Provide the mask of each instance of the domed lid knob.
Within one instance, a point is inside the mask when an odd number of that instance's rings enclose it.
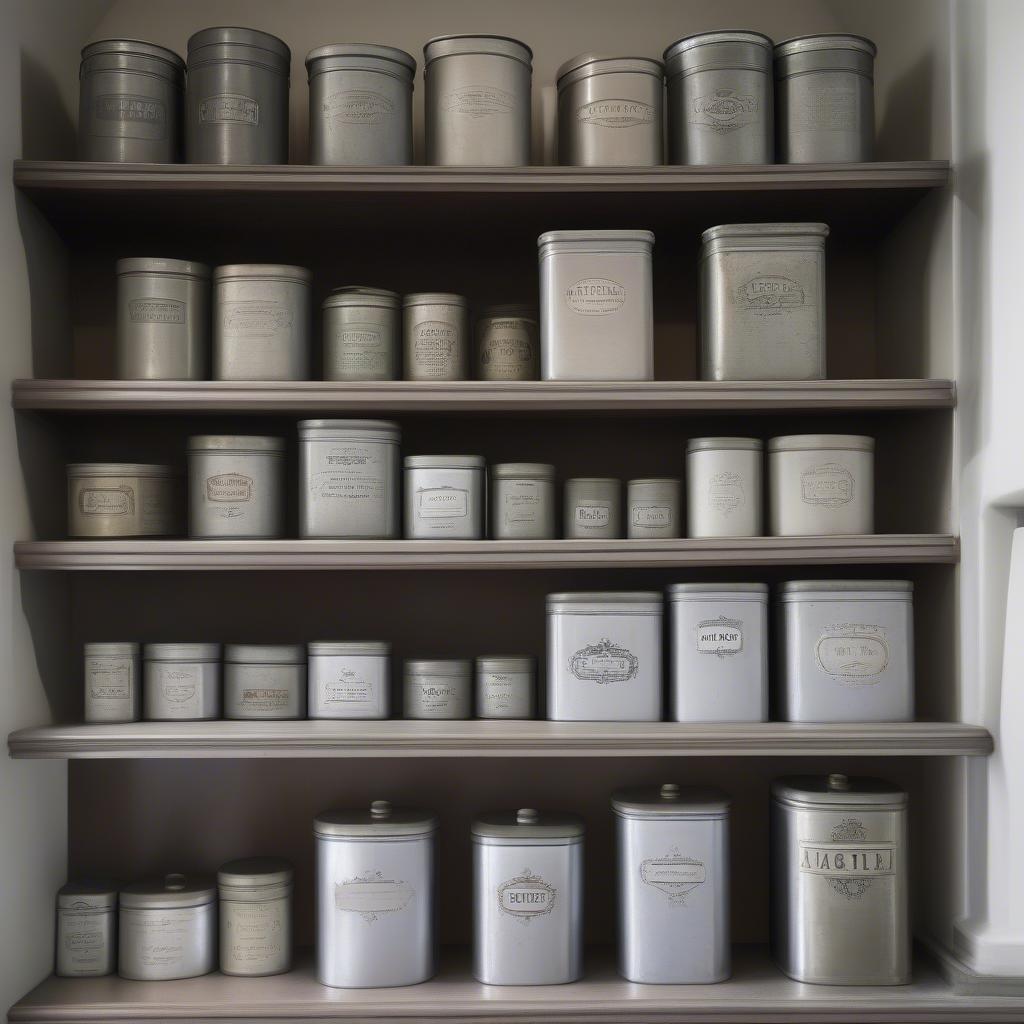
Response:
[[[371,812],[371,818],[379,820],[390,818],[392,811],[392,806],[390,802],[385,800],[374,800],[371,804],[370,810]]]
[[[517,811],[516,816],[516,824],[536,824],[540,818],[537,810],[530,808],[522,808]]]

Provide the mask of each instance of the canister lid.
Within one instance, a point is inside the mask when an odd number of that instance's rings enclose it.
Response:
[[[636,478],[628,481],[628,487],[641,486],[665,486],[674,487],[681,486],[681,480],[678,478]]]
[[[287,645],[232,644],[225,644],[224,649],[224,661],[239,664],[305,664],[307,653],[306,644]]]
[[[133,657],[139,654],[141,645],[136,642],[86,642],[84,646],[84,656],[89,657]]]
[[[621,487],[621,481],[617,478],[587,477],[574,477],[566,480],[566,485],[613,485],[616,487]]]
[[[600,250],[605,247],[632,248],[646,249],[654,244],[655,237],[653,232],[645,229],[611,229],[609,230],[559,230],[546,232],[538,237],[538,247],[542,250],[541,255],[546,255],[543,251],[549,247],[565,244]]]
[[[325,298],[322,304],[322,309],[335,308],[380,308],[392,310],[397,310],[401,301],[401,297],[397,292],[364,286],[343,286],[332,289],[331,293]]]
[[[652,603],[660,604],[663,596],[658,592],[564,592],[548,594],[546,599],[549,604],[571,604],[590,605],[594,604],[625,605],[640,605]]]
[[[116,263],[116,273],[120,276],[135,274],[157,274],[189,277],[201,280],[210,279],[211,269],[208,265],[199,262],[151,257],[119,258]]]
[[[471,831],[472,837],[501,841],[507,845],[528,844],[546,841],[559,845],[582,840],[585,830],[583,820],[576,815],[558,812],[544,812],[531,808],[521,808],[515,811],[496,812],[484,815],[472,822]]]
[[[771,788],[773,798],[780,802],[801,806],[831,806],[850,807],[857,806],[882,809],[904,807],[907,802],[907,794],[895,785],[876,778],[833,773],[819,776],[796,776],[784,777],[773,781]]]
[[[647,74],[662,80],[665,68],[660,60],[646,57],[618,57],[592,52],[587,52],[576,56],[563,63],[556,72],[557,88],[562,89],[580,79],[602,74],[619,73]]]
[[[687,454],[699,451],[737,450],[761,452],[765,444],[760,439],[744,437],[708,437],[688,439],[686,446]]]
[[[91,880],[93,881],[69,881],[58,891],[56,901],[57,910],[102,910],[113,909],[117,904],[117,886],[110,881]]]
[[[471,674],[472,664],[468,659],[406,659],[404,663],[404,670],[406,675],[434,675],[458,677],[467,677]]]
[[[122,909],[180,909],[205,905],[213,902],[216,897],[216,888],[213,880],[205,876],[188,876],[178,873],[171,873],[162,877],[144,880],[123,888],[120,893],[120,904]]]
[[[484,456],[436,455],[420,455],[418,456],[406,456],[403,462],[405,469],[482,469],[487,465]]]
[[[330,641],[308,643],[308,656],[352,656],[385,657],[390,656],[391,644],[387,642],[361,641],[340,642]]]
[[[752,595],[756,600],[767,601],[769,589],[767,584],[742,582],[704,582],[700,583],[680,583],[667,585],[666,596],[668,601],[683,601],[722,594],[742,600],[738,595]]]
[[[773,43],[771,39],[760,33],[749,31],[711,31],[685,37],[670,45],[662,54],[670,80],[681,74],[687,75],[707,70],[750,70],[768,73],[771,68]]]
[[[524,43],[513,38],[499,35],[456,34],[431,38],[424,46],[424,56],[426,66],[438,58],[459,55],[480,54],[512,58],[530,67],[533,54],[531,48]]]
[[[399,424],[393,421],[312,419],[299,421],[297,428],[299,436],[304,440],[345,440],[378,441],[396,443],[400,440],[401,429]]]
[[[67,465],[67,474],[69,478],[116,477],[174,477],[182,474],[173,466],[163,464],[103,463],[73,463]]]
[[[312,280],[312,273],[309,269],[293,265],[263,264],[233,264],[217,266],[213,272],[214,284],[229,280],[263,280],[286,281],[302,284],[309,284]]]
[[[314,834],[330,838],[401,837],[427,835],[435,832],[438,826],[438,818],[433,812],[420,809],[393,807],[389,801],[375,799],[368,808],[358,809],[331,810],[320,813],[314,819]]]
[[[217,643],[175,643],[148,643],[143,646],[143,659],[149,661],[198,662],[219,662],[221,658],[221,645]]]
[[[500,304],[484,307],[478,314],[477,320],[509,318],[525,319],[535,321],[539,318],[536,307],[526,304],[509,303],[511,304]]]
[[[671,818],[722,818],[728,814],[731,798],[719,789],[711,787],[682,787],[673,783],[667,783],[657,787],[643,787],[627,789],[613,794],[611,801],[614,812],[626,817],[648,819]]]
[[[522,673],[532,673],[535,665],[535,658],[531,656],[497,655],[485,655],[477,657],[475,661],[477,672]]]
[[[461,307],[468,307],[468,301],[465,296],[453,293],[409,293],[403,297],[402,303],[403,307],[412,307],[424,305],[451,305]]]
[[[241,46],[255,51],[249,58],[258,63],[266,63],[273,67],[283,64],[289,64],[291,55],[289,47],[279,38],[271,34],[252,28],[233,26],[215,26],[194,33],[186,43],[190,65],[195,63],[194,52],[208,46]]]
[[[104,54],[139,56],[163,61],[172,67],[177,74],[182,74],[185,69],[185,62],[178,54],[162,46],[146,41],[131,39],[102,39],[86,45],[81,52],[82,61]]]
[[[283,454],[287,446],[285,439],[275,437],[243,435],[196,435],[188,437],[187,448],[188,453],[201,452],[244,454]]]
[[[311,50],[305,58],[305,65],[311,76],[317,73],[313,65],[334,58],[349,58],[354,60],[346,63],[346,67],[357,67],[358,58],[368,58],[392,62],[402,69],[399,73],[405,77],[412,77],[416,69],[416,60],[406,51],[390,46],[367,43],[338,43],[325,45]]]
[[[553,480],[556,472],[555,466],[550,464],[530,463],[503,463],[491,465],[490,470],[492,479],[534,479]]]
[[[797,238],[802,237],[823,239],[829,235],[829,226],[820,222],[769,222],[719,225],[709,228],[702,233],[701,240],[705,244],[718,239],[731,238],[761,241],[776,237]]]
[[[771,438],[768,442],[768,453],[784,451],[802,451],[835,450],[873,452],[875,444],[874,439],[868,436],[832,434],[807,434],[805,435],[788,435]]]
[[[865,37],[849,34],[836,33],[828,34],[809,35],[787,39],[775,44],[774,51],[776,58],[783,58],[806,52],[824,50],[852,50],[862,52],[874,58],[877,54],[877,47],[873,42]]]
[[[801,580],[785,582],[779,585],[778,596],[781,601],[801,601],[827,594],[862,593],[896,595],[910,595],[913,591],[913,582],[905,580]]]
[[[249,889],[261,887],[275,887],[292,883],[294,876],[294,869],[290,862],[281,858],[269,857],[252,857],[233,860],[223,865],[217,872],[217,883],[219,888],[240,888]]]

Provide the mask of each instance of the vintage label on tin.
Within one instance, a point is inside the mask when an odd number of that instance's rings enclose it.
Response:
[[[890,652],[884,627],[872,624],[840,623],[825,626],[814,647],[815,660],[821,671],[852,685],[876,683],[888,665]]]
[[[630,651],[607,638],[603,638],[597,642],[584,646],[569,658],[569,670],[574,677],[583,682],[592,682],[602,685],[625,682],[636,677],[639,669],[639,659]]]
[[[501,115],[509,113],[515,108],[515,97],[507,91],[491,86],[475,86],[471,85],[454,90],[446,95],[442,101],[442,108],[450,113],[466,116],[474,119]]]
[[[641,862],[639,870],[641,882],[645,885],[655,889],[663,894],[672,905],[679,906],[686,906],[687,896],[706,881],[706,866],[701,860],[681,854],[677,847],[673,846],[663,857],[649,858]]]
[[[740,653],[743,648],[743,621],[724,616],[700,621],[694,626],[696,650],[700,653],[723,657]]]
[[[789,125],[793,132],[836,132],[857,134],[859,130],[860,114],[859,90],[852,81],[824,85],[825,79],[833,76],[818,75],[813,89],[806,89],[790,93]]]
[[[847,468],[837,463],[828,463],[810,467],[801,472],[801,500],[806,504],[835,508],[849,503],[854,497],[855,483],[853,475]]]
[[[613,314],[622,308],[626,300],[626,288],[614,280],[603,278],[590,278],[580,280],[565,289],[565,299],[568,306],[572,311],[584,316],[601,316]]]
[[[573,520],[577,527],[584,530],[608,528],[610,522],[611,514],[610,503],[595,501],[578,504],[574,507]]]
[[[220,301],[221,321],[225,334],[234,338],[287,338],[292,326],[293,318],[292,310],[281,301],[270,299],[247,299]]]
[[[430,488],[419,488],[416,493],[416,513],[419,518],[431,520],[442,519],[467,518],[469,506],[469,493],[467,489],[448,486]]]
[[[340,364],[344,373],[366,373],[381,374],[389,369],[388,361],[387,341],[384,330],[380,325],[360,322],[346,323],[338,333]]]
[[[446,713],[461,701],[463,691],[461,685],[445,681],[444,677],[433,678],[426,676],[419,676],[413,680],[412,685],[415,689],[412,695],[413,709],[419,714],[428,716]]]
[[[534,920],[550,915],[556,904],[558,891],[528,867],[519,875],[504,882],[497,887],[495,893],[499,910],[524,925],[528,925]]]
[[[108,956],[108,923],[114,914],[92,911],[76,911],[72,909],[59,910],[59,940],[66,956],[66,962],[72,973],[88,974],[105,967]]]
[[[386,877],[381,871],[369,871],[334,885],[334,902],[337,910],[358,915],[365,923],[373,923],[383,915],[400,912],[410,904],[415,894],[413,887],[406,881]]]
[[[443,377],[451,375],[455,370],[461,339],[459,326],[447,321],[429,320],[414,324],[412,330],[412,349],[416,373],[428,377]]]
[[[229,964],[221,964],[236,970],[248,968],[253,969],[278,960],[283,950],[288,927],[287,916],[287,901],[282,899],[268,901],[252,902],[221,901],[221,926]]]
[[[256,127],[259,123],[259,105],[256,99],[240,94],[225,93],[207,97],[199,102],[199,120],[201,124],[234,124]]]
[[[215,503],[243,503],[252,501],[254,491],[254,479],[244,474],[232,472],[213,475],[205,480],[204,489],[207,501]]]
[[[496,379],[526,379],[533,371],[536,355],[535,348],[531,335],[530,322],[519,318],[490,320],[484,329],[479,348],[479,362],[481,375]]]
[[[133,323],[185,324],[186,320],[186,303],[179,300],[151,297],[145,297],[128,301],[128,308],[129,320]]]
[[[501,482],[502,520],[508,525],[521,524],[531,524],[537,521],[543,507],[542,486],[538,480],[507,480]]]
[[[115,657],[94,656],[86,658],[85,670],[89,701],[118,707],[121,702],[130,700],[132,695],[134,661],[129,657]]]
[[[354,669],[343,668],[332,678],[324,680],[321,684],[320,702],[327,707],[359,707],[377,703],[376,684]]]
[[[735,294],[738,305],[760,316],[777,316],[806,305],[806,292],[803,286],[791,279],[780,275],[763,275],[749,279],[737,288]]]
[[[507,713],[528,714],[530,689],[532,679],[531,675],[520,673],[508,673],[489,671],[483,676],[478,711],[479,716]]]
[[[671,527],[673,523],[672,507],[668,505],[650,504],[633,504],[631,508],[631,522],[633,526],[643,528],[662,528]]]
[[[707,504],[709,508],[727,518],[744,507],[746,503],[745,492],[742,475],[731,471],[723,471],[712,476],[708,484],[707,495]]]
[[[195,665],[163,665],[158,668],[157,684],[159,695],[159,709],[161,713],[174,717],[197,717],[202,713],[201,674],[201,666]]]
[[[329,127],[333,130],[342,130],[347,126],[380,126],[390,119],[394,111],[394,104],[389,98],[377,92],[365,90],[346,90],[327,96],[322,102],[321,111]]]
[[[252,712],[268,712],[288,709],[292,693],[288,689],[280,688],[252,686],[243,688],[240,693],[239,702],[244,710]]]
[[[84,516],[127,516],[136,514],[136,496],[134,488],[126,485],[103,487],[83,487],[79,493],[77,504],[79,512]]]
[[[870,842],[867,828],[858,818],[846,818],[832,829],[830,840],[800,840],[798,844],[799,870],[803,874],[823,877],[837,894],[851,900],[861,898],[870,887],[874,879],[895,874],[896,843],[890,841]]]
[[[96,137],[140,138],[150,140],[164,139],[167,134],[167,108],[162,100],[134,94],[102,94],[95,97],[93,104],[93,122],[90,126],[90,134]]]
[[[607,128],[628,128],[652,124],[654,120],[654,108],[650,105],[638,100],[614,99],[597,100],[584,104],[577,108],[576,115],[578,121],[584,124]]]
[[[160,909],[142,910],[121,908],[120,914],[123,930],[129,934],[122,934],[122,942],[137,952],[139,964],[145,967],[160,968],[175,968],[184,961],[186,948],[191,953],[191,946],[197,931],[196,922],[205,908]]]
[[[709,129],[717,134],[728,134],[758,120],[759,105],[756,95],[738,93],[733,89],[723,88],[695,98],[692,102],[687,120],[689,124]]]
[[[338,444],[330,447],[325,454],[319,455],[320,464],[327,467],[312,474],[310,481],[311,493],[318,498],[334,500],[350,503],[379,505],[385,497],[387,489],[383,461],[378,452],[378,446],[355,444]]]

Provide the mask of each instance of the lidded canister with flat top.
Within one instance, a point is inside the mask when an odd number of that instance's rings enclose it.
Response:
[[[540,348],[538,315],[536,309],[525,305],[510,304],[487,307],[478,314],[475,326],[475,372],[477,379],[497,381],[538,380],[540,371]]]
[[[292,963],[292,894],[294,871],[289,861],[271,857],[255,857],[231,861],[223,865],[217,873],[220,915],[220,970],[223,974],[249,977],[269,976],[290,971]]]
[[[363,381],[399,379],[402,329],[401,298],[395,291],[364,286],[347,286],[334,289],[322,303],[323,376],[325,380]]]
[[[555,466],[543,463],[503,463],[490,466],[490,488],[488,504],[490,515],[490,538],[495,539],[538,540],[554,539],[556,535],[555,492]]]
[[[112,974],[116,968],[117,958],[117,888],[108,882],[67,882],[58,892],[56,900],[56,953],[54,973],[59,977],[91,977]]]

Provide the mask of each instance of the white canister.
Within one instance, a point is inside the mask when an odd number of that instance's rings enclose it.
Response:
[[[555,467],[549,464],[529,463],[505,463],[490,466],[491,485],[488,504],[490,515],[490,538],[495,539],[536,540],[552,539],[556,536],[555,495]]]
[[[132,642],[120,643],[85,643],[84,648],[84,719],[86,723],[107,722],[131,722],[140,718],[142,678],[141,673],[140,644]]]
[[[661,479],[637,479],[628,481],[626,502],[627,518],[627,536],[632,539],[652,539],[677,538],[681,536],[681,480],[665,478]]]
[[[308,646],[308,718],[313,719],[387,719],[390,713],[390,644],[377,642],[311,642]]]
[[[294,871],[290,863],[282,859],[257,857],[231,861],[220,868],[217,875],[220,917],[220,970],[223,974],[247,977],[271,976],[289,971],[292,965],[292,895]]]
[[[227,644],[224,649],[224,718],[242,720],[279,720],[302,719],[306,717],[307,675],[305,645]]]
[[[77,463],[67,465],[68,495],[68,534],[74,538],[116,538],[170,536],[179,535],[183,532],[180,474],[170,465],[97,463]]]
[[[475,693],[476,717],[483,719],[533,719],[535,715],[536,665],[533,656],[481,656],[476,659],[476,689]]]
[[[874,440],[870,436],[815,434],[775,437],[768,442],[769,496],[769,525],[772,536],[872,534],[874,528]]]
[[[738,437],[708,437],[688,440],[686,448],[687,501],[687,536],[692,537],[737,537],[758,536],[762,535],[763,477],[763,444],[759,439]]]
[[[216,643],[151,643],[143,646],[143,716],[146,721],[219,719],[221,706],[221,646]]]
[[[423,456],[406,456],[404,460],[404,536],[409,539],[470,540],[484,538],[484,512],[485,500],[484,477],[486,463],[482,456]]]
[[[69,882],[58,891],[56,902],[56,943],[55,974],[59,977],[90,977],[108,975],[115,971],[117,959],[117,934],[116,930],[117,890],[107,883]]]
[[[404,665],[403,686],[403,716],[408,719],[445,719],[454,720],[469,719],[472,714],[472,663],[467,660],[420,659],[406,661]]]
[[[564,481],[564,510],[563,527],[565,539],[614,539],[622,537],[622,486],[619,480],[612,478],[574,478]]]
[[[670,660],[669,677],[669,713],[671,720],[683,722],[760,722],[768,720],[768,587],[764,583],[676,583],[667,588]]]

